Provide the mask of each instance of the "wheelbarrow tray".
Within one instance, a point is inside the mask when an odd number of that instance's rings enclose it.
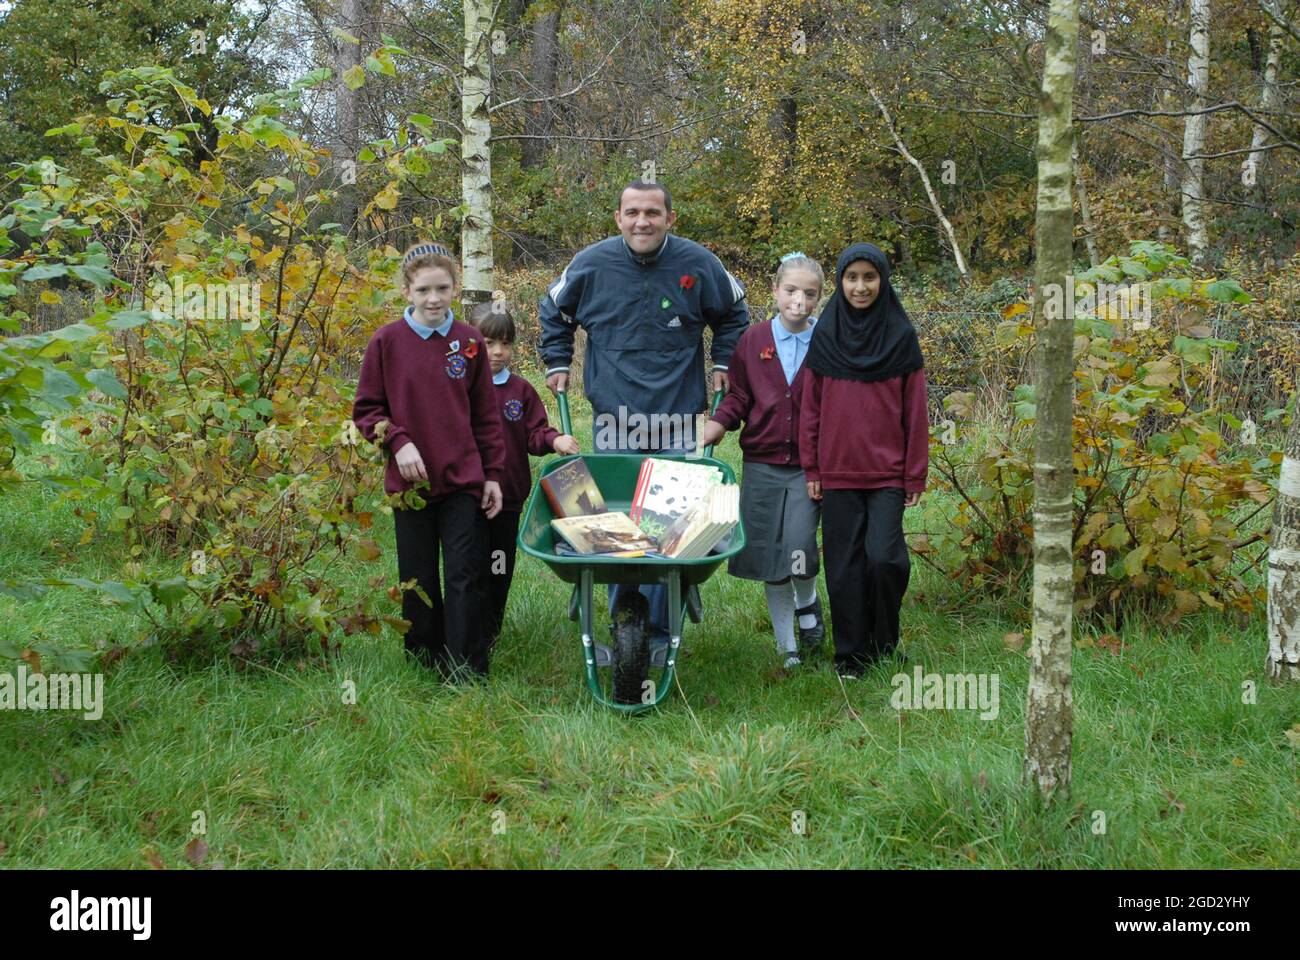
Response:
[[[525,553],[542,561],[564,582],[579,584],[584,568],[589,569],[595,583],[652,583],[666,580],[671,569],[678,569],[683,587],[702,584],[722,563],[742,550],[746,543],[742,521],[737,523],[723,549],[700,558],[688,559],[645,557],[622,558],[597,555],[557,555],[554,551],[556,534],[551,524],[555,514],[539,480],[574,459],[584,459],[609,511],[628,513],[645,456],[682,459],[681,455],[631,453],[620,454],[584,454],[556,458],[544,464],[521,523],[518,544]],[[736,484],[735,472],[721,460],[701,456],[692,461],[720,468],[725,484]]]

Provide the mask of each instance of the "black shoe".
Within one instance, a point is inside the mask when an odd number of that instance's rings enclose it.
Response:
[[[794,610],[798,632],[800,650],[806,653],[811,653],[820,649],[825,637],[825,627],[822,615],[822,607],[819,595],[815,597],[813,603],[806,607]],[[798,618],[811,613],[816,619],[814,626],[807,628],[798,625]]]

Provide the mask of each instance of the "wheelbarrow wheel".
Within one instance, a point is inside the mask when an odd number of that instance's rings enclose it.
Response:
[[[650,658],[648,629],[649,625],[649,611],[647,598],[638,591],[628,591],[621,596],[615,611],[613,629],[614,653],[612,669],[612,682],[615,702],[626,704],[640,703],[648,671]]]

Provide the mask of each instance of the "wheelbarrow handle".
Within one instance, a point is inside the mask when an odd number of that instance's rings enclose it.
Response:
[[[710,415],[716,412],[724,396],[724,391],[719,390],[714,393],[710,411]],[[707,444],[703,450],[703,457],[710,459],[713,455],[715,444]]]
[[[559,409],[562,433],[569,435],[573,435],[570,410],[566,391],[559,391],[556,396]],[[718,391],[714,393],[710,411],[710,414],[715,413],[724,395],[724,391]],[[713,456],[714,444],[705,445],[703,456],[709,458]]]
[[[560,415],[562,433],[572,436],[573,433],[570,413],[566,390],[562,390],[557,393],[557,399]]]

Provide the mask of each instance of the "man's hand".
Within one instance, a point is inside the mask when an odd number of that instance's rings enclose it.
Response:
[[[711,445],[720,442],[727,432],[725,428],[720,423],[715,420],[708,420],[700,430],[697,440],[697,447],[701,447]]]
[[[428,480],[426,469],[421,456],[413,442],[407,442],[395,453],[395,459],[399,469],[400,476],[405,480],[412,483]]]
[[[569,376],[567,372],[560,372],[551,375],[547,378],[546,383],[547,387],[554,393],[562,393],[567,391]]]
[[[729,382],[727,372],[718,370],[720,371],[714,371],[712,380],[713,386],[713,393],[724,392],[728,389]]]
[[[485,481],[482,495],[481,508],[485,510],[487,519],[492,519],[501,511],[503,502],[501,489],[498,481]]]
[[[555,452],[562,455],[576,455],[580,453],[580,447],[578,442],[574,436],[563,434],[556,437],[552,445]]]
[[[914,492],[906,495],[904,504],[905,508],[913,507],[918,505],[921,497],[921,492]]]
[[[820,481],[807,481],[807,490],[809,498],[815,501],[820,501],[822,498],[822,487]]]

